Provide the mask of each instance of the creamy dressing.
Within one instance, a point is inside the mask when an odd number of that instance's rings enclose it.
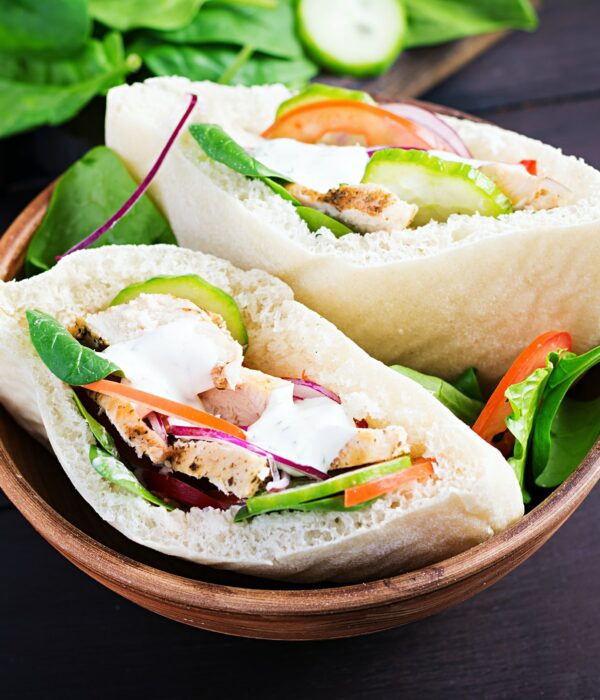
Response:
[[[265,139],[251,154],[263,164],[289,178],[298,184],[323,192],[336,187],[343,183],[350,184],[360,184],[370,157],[365,148],[358,146],[338,146],[319,144],[307,144],[291,139],[282,138],[278,139]]]
[[[197,395],[214,387],[213,370],[224,366],[223,375],[232,389],[240,380],[242,360],[241,346],[230,338],[211,322],[200,320],[194,315],[189,316],[146,332],[128,341],[113,344],[100,353],[117,364],[125,374],[127,383],[138,389],[195,407],[201,408],[202,404]]]
[[[312,467],[327,472],[332,462],[346,444],[355,434],[357,429],[352,419],[348,417],[341,405],[326,397],[313,398],[295,402],[293,398],[293,385],[288,383],[272,392],[265,410],[257,421],[248,428],[247,435],[248,441],[299,464]],[[279,466],[292,474],[296,473],[292,468]]]

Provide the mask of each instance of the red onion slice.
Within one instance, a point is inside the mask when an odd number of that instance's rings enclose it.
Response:
[[[146,417],[153,431],[157,433],[166,444],[168,437],[166,428],[163,419],[161,415],[155,412],[150,412]]]
[[[313,398],[324,396],[341,405],[341,399],[337,394],[317,383],[310,380],[299,378],[281,377],[286,381],[288,381],[295,385],[293,395],[295,399],[304,400],[304,399]]]
[[[381,104],[380,107],[400,116],[415,122],[429,129],[436,136],[436,143],[432,145],[432,149],[449,150],[463,157],[469,158],[472,157],[468,148],[456,131],[433,112],[418,106],[406,103],[392,103],[390,104]]]
[[[272,459],[279,465],[290,468],[303,475],[306,475],[319,480],[324,480],[328,478],[328,474],[308,465],[302,465],[249,442],[215,429],[192,426],[188,427],[184,426],[171,426],[171,434],[177,438],[187,438],[209,440],[217,440],[230,443],[264,457],[268,459]]]
[[[89,247],[105,233],[114,227],[119,220],[124,217],[146,191],[154,178],[196,104],[197,100],[197,95],[191,94],[189,103],[184,113],[155,162],[145,177],[125,203],[102,225],[81,241],[72,247],[60,256],[57,256],[57,260],[61,259],[72,253]]]
[[[142,474],[142,478],[148,488],[152,491],[159,493],[162,497],[175,500],[185,506],[202,508],[211,507],[224,510],[228,509],[232,504],[226,500],[221,501],[205,493],[201,490],[175,477],[150,469],[146,469]]]

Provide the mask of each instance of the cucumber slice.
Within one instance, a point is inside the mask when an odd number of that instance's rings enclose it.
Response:
[[[275,508],[271,508],[270,512],[274,512],[277,510],[297,510],[306,512],[311,511],[318,511],[329,512],[333,511],[340,512],[350,512],[364,509],[373,504],[379,497],[364,502],[354,506],[345,507],[343,494],[334,496],[298,504],[291,506],[283,506],[279,509]],[[239,522],[254,517],[245,505],[236,514],[234,518],[234,522]]]
[[[251,516],[275,510],[293,509],[302,504],[336,494],[346,489],[407,468],[411,466],[411,460],[409,456],[404,456],[389,461],[373,465],[335,476],[324,481],[308,484],[277,493],[266,493],[247,499],[246,506]]]
[[[232,297],[219,288],[209,283],[199,276],[192,274],[179,276],[158,276],[142,282],[132,284],[122,290],[111,302],[111,306],[126,303],[136,298],[142,294],[169,294],[182,299],[187,299],[203,309],[221,315],[233,337],[244,347],[248,345],[248,336],[237,304]]]
[[[281,103],[276,113],[276,119],[278,119],[286,113],[301,106],[318,101],[329,100],[354,100],[371,104],[376,104],[369,94],[363,91],[357,90],[351,90],[344,88],[318,83],[313,83],[297,94]]]
[[[300,0],[297,7],[298,33],[308,52],[317,63],[333,72],[357,76],[377,75],[385,71],[393,62],[401,50],[407,27],[405,10],[401,0],[327,0]]]
[[[385,186],[403,200],[418,205],[419,211],[413,223],[418,226],[423,225],[431,220],[446,221],[451,214],[473,214],[478,213],[484,216],[496,216],[509,213],[513,210],[511,202],[493,181],[476,168],[466,163],[446,160],[419,150],[385,149],[375,153],[367,166],[362,182],[379,184]]]

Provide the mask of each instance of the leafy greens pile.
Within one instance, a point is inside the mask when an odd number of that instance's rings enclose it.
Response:
[[[56,0],[35,2],[31,0],[0,0],[0,138],[46,124],[55,125],[72,118],[94,97],[125,81],[127,76],[142,69],[153,75],[179,75],[193,79],[248,85],[280,82],[299,88],[318,73],[319,67],[308,58],[296,31],[295,0]],[[409,22],[404,46],[411,47],[438,43],[470,35],[507,28],[534,29],[536,17],[529,0],[403,0]]]

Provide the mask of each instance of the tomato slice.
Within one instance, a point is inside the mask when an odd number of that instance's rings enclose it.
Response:
[[[550,331],[538,337],[520,354],[506,373],[496,388],[473,426],[473,430],[488,442],[492,442],[495,437],[506,431],[506,418],[511,414],[511,407],[505,396],[505,392],[511,385],[521,382],[537,369],[545,366],[547,356],[551,351],[570,350],[572,346],[572,336],[567,332]]]
[[[394,146],[424,149],[440,148],[439,138],[426,127],[392,113],[375,105],[351,100],[326,100],[305,104],[285,113],[262,133],[264,138],[288,138],[307,143],[331,142],[332,135],[341,134],[351,135],[362,145],[367,147],[380,146]]]
[[[432,460],[418,459],[408,468],[345,490],[344,493],[344,506],[347,507],[358,505],[396,489],[406,483],[425,478],[434,474],[433,465]]]
[[[537,176],[537,160],[520,160],[520,164],[525,167],[529,174],[534,175],[532,176]]]

